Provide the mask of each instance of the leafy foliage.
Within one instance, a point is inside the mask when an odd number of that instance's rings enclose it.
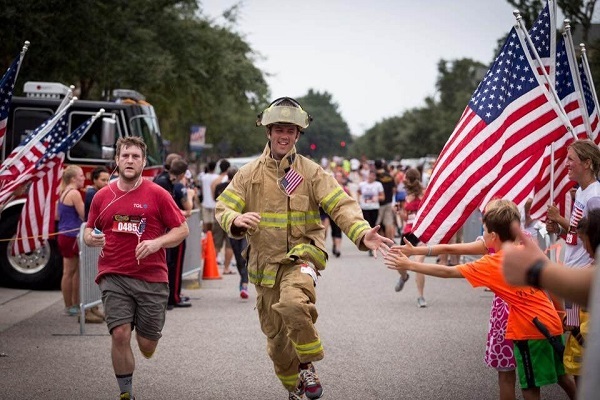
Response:
[[[214,150],[226,154],[237,155],[249,148],[261,148],[264,142],[256,136],[252,124],[260,107],[266,103],[268,89],[263,72],[254,65],[255,53],[242,36],[234,31],[236,5],[225,12],[230,26],[219,26],[203,17],[196,0],[81,0],[74,2],[55,0],[31,0],[19,2],[0,0],[0,23],[3,28],[3,39],[0,43],[0,59],[5,66],[16,55],[25,39],[32,42],[20,72],[19,81],[54,81],[77,85],[82,99],[108,98],[114,88],[132,88],[142,92],[155,107],[160,119],[163,135],[172,142],[172,150],[185,151],[191,124],[207,125],[207,142],[214,144]]]
[[[336,155],[345,156],[347,147],[352,143],[352,138],[349,132],[349,128],[339,112],[338,106],[333,100],[332,95],[326,92],[317,92],[310,88],[308,92],[305,96],[297,99],[303,107],[313,118],[312,122],[297,145],[297,149],[299,153],[318,159],[324,156]],[[346,147],[341,147],[341,142],[345,142]],[[313,151],[311,148],[311,143],[316,147]]]

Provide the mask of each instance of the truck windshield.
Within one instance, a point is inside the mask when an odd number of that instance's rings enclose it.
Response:
[[[130,119],[130,129],[133,135],[142,137],[147,146],[147,157],[149,165],[161,165],[162,149],[162,141],[156,118],[151,116],[137,116]]]

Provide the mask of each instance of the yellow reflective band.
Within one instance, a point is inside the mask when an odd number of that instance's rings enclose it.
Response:
[[[245,206],[245,202],[237,195],[232,191],[226,189],[217,199],[217,201],[221,201],[231,209],[240,213],[241,213]]]
[[[355,243],[358,239],[362,233],[370,229],[370,227],[367,221],[361,221],[363,222],[358,222],[352,225],[347,235],[350,240]]]
[[[320,221],[320,215],[318,211],[301,212],[300,210],[287,213],[261,213],[261,220],[258,226],[265,228],[287,228],[288,225],[293,226],[299,226],[311,224],[318,224]]]
[[[315,246],[310,244],[301,244],[293,247],[286,255],[288,257],[294,256],[302,259],[306,257],[310,257],[313,261],[315,265],[318,269],[323,269],[326,265],[326,257],[324,252]]]
[[[342,198],[345,193],[341,188],[336,188],[322,200],[321,205],[326,213],[330,214]]]
[[[296,351],[299,355],[303,355],[316,354],[323,352],[323,348],[319,338],[315,341],[310,343],[304,344],[297,344],[293,342]]]
[[[318,211],[299,212],[301,211],[291,211],[289,214],[289,218],[292,226],[301,225],[312,224],[316,224],[320,222],[320,215]]]
[[[249,280],[254,284],[259,284],[268,286],[272,286],[275,284],[275,280],[276,274],[262,272],[264,273],[256,273],[249,271],[248,270]]]
[[[298,373],[293,375],[285,376],[281,375],[277,375],[278,379],[279,378],[283,385],[287,387],[294,386],[297,384],[298,377]]]
[[[286,228],[288,224],[287,213],[261,213],[261,219],[259,225],[261,227]]]
[[[234,219],[235,217],[239,215],[240,214],[235,212],[228,210],[222,214],[222,226],[227,227],[229,227],[227,230],[227,233],[230,233],[231,229],[230,229],[230,221]]]

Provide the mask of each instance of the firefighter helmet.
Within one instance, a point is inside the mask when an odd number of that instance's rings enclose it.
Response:
[[[276,123],[283,124],[292,124],[298,126],[301,132],[302,131],[307,128],[312,120],[312,118],[302,107],[297,101],[289,97],[282,97],[273,101],[263,112],[259,114],[256,123],[257,126],[269,126]]]

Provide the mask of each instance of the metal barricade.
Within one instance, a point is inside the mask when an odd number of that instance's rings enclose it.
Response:
[[[191,216],[187,218],[187,222],[189,229],[189,234],[186,240],[186,248],[184,257],[183,270],[182,274],[184,277],[189,276],[197,272],[199,273],[199,279],[202,275],[201,271],[202,269],[202,254],[201,250],[202,226],[201,213],[199,209],[195,209],[191,211]]]
[[[79,270],[80,276],[80,333],[82,336],[85,332],[85,310],[100,305],[101,301],[101,293],[99,287],[95,282],[95,278],[98,270],[97,265],[101,249],[98,247],[88,247],[83,240],[86,223],[85,222],[81,225],[78,239],[80,262]]]
[[[80,305],[80,333],[82,336],[85,332],[85,310],[92,308],[101,304],[101,293],[99,287],[95,282],[95,278],[98,270],[98,260],[101,250],[99,247],[88,247],[83,240],[86,223],[82,223],[78,239],[80,262]],[[182,275],[185,277],[198,272],[201,278],[202,263],[201,250],[202,224],[200,210],[193,210],[191,215],[187,220],[190,232],[186,242],[186,248]]]
[[[477,208],[469,217],[465,222],[463,226],[463,243],[469,243],[475,241],[477,237],[482,236],[483,232],[482,216],[481,212]],[[472,255],[462,255],[462,262],[471,262],[477,260],[482,256]]]

